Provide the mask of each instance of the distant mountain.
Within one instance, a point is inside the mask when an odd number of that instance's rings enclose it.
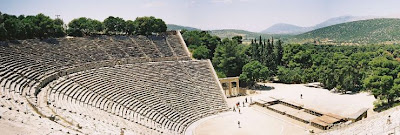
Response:
[[[298,34],[303,33],[310,30],[310,28],[306,27],[302,27],[290,24],[280,23],[278,24],[276,24],[262,31],[261,32],[261,33],[270,34]]]
[[[314,26],[308,27],[302,27],[294,25],[281,23],[280,24],[276,24],[270,27],[265,30],[261,31],[261,33],[272,34],[292,34],[292,35],[304,33],[310,31],[321,28],[337,24],[355,21],[362,20],[371,19],[376,17],[368,16],[364,17],[348,16],[340,16],[342,17],[337,17],[329,19],[325,21]]]
[[[191,31],[197,30],[201,30],[193,27],[191,27],[178,25],[172,24],[167,24],[167,30],[183,30],[183,29]]]
[[[400,19],[381,18],[379,19],[373,19],[356,21],[338,24],[318,29],[308,32],[294,36],[289,39],[289,42],[297,43],[301,43],[314,42],[321,44],[339,44],[343,45],[350,44],[354,45],[365,44],[400,44]]]
[[[313,29],[317,29],[333,25],[338,24],[349,22],[363,20],[372,19],[377,17],[369,16],[365,16],[361,17],[357,16],[340,16],[342,17],[337,17],[329,19],[321,23],[314,26]]]

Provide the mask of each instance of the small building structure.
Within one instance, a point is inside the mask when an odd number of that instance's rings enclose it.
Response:
[[[240,77],[229,77],[227,78],[219,78],[219,80],[222,86],[223,86],[224,92],[227,97],[233,97],[240,96],[239,78]],[[232,84],[234,83],[235,85]]]
[[[310,108],[306,107],[302,104],[297,103],[289,100],[270,97],[271,98],[266,98],[257,100],[255,104],[266,108],[280,114],[285,115],[291,118],[301,122],[309,124],[313,126],[322,130],[327,130],[339,124],[344,123],[350,119],[359,120],[365,117],[366,117],[366,111],[369,109],[363,109],[354,115],[354,118],[346,118],[335,114],[329,113],[323,113],[320,111]]]
[[[355,113],[351,115],[348,119],[352,121],[353,123],[358,121],[364,118],[367,118],[367,114],[368,108],[363,108],[361,109]]]

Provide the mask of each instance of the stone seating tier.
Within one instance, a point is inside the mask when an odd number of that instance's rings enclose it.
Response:
[[[190,124],[199,119],[224,111],[228,109],[222,93],[212,75],[211,70],[208,65],[209,61],[201,61],[193,60],[191,61],[171,61],[129,64],[123,65],[117,65],[113,67],[107,67],[79,72],[60,78],[51,90],[48,97],[52,97],[58,101],[86,104],[124,118],[127,118],[142,125],[153,123],[160,126],[164,130],[166,129],[173,132],[183,133]],[[146,121],[139,120],[144,117]],[[193,71],[189,71],[192,67]]]
[[[25,119],[31,119],[30,115],[44,117],[46,119],[35,120],[25,123],[31,127],[54,133],[65,134],[79,132],[79,134],[119,134],[122,130],[128,134],[182,134],[190,124],[202,118],[228,110],[224,95],[221,90],[210,62],[205,60],[200,61],[192,60],[184,42],[179,32],[168,32],[163,34],[148,36],[103,36],[48,39],[42,40],[37,39],[14,41],[0,42],[0,92],[1,118],[7,118],[13,122]],[[20,116],[12,111],[27,113]],[[48,120],[54,116],[55,120]],[[55,122],[59,126],[52,126]]]

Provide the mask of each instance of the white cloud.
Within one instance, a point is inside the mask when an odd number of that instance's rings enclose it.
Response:
[[[247,2],[251,0],[211,0],[212,3],[224,3],[229,4],[235,2]]]
[[[145,4],[144,5],[145,8],[149,8],[162,7],[166,5],[166,3],[159,1],[151,1],[153,2],[149,2]]]
[[[231,3],[234,1],[232,0],[213,0],[210,2],[215,3]]]

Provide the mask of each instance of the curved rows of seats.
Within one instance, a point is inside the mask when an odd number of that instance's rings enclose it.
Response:
[[[42,40],[37,39],[9,42],[0,42],[0,72],[2,85],[9,83],[15,83],[20,84],[18,88],[11,84],[13,90],[23,95],[33,96],[37,94],[39,88],[45,85],[62,71],[66,69],[89,63],[95,63],[101,61],[118,61],[122,59],[130,59],[128,58],[143,59],[146,61],[159,61],[164,59],[175,60],[190,60],[189,55],[184,51],[183,46],[180,42],[170,44],[167,40],[179,40],[179,36],[176,34],[164,34],[156,36],[147,37],[143,36],[103,36],[79,38],[65,38]]]
[[[74,125],[80,127],[80,131],[86,134],[115,134],[120,133],[120,130],[125,130],[125,132],[129,132],[135,134],[158,134],[162,133],[164,134],[168,134],[168,132],[157,131],[139,124],[137,124],[128,120],[117,116],[99,109],[92,106],[73,102],[69,102],[68,100],[63,100],[56,98],[50,98],[50,100],[55,100],[52,103],[51,108],[56,111],[58,115],[61,115],[65,119]]]
[[[30,116],[39,116],[42,125],[37,129],[44,128],[50,132],[63,134],[67,133],[100,134],[117,134],[121,133],[134,134],[182,134],[190,124],[204,117],[215,114],[228,109],[222,92],[216,79],[210,62],[191,60],[190,55],[180,34],[176,32],[169,32],[160,35],[144,36],[101,36],[78,38],[64,38],[40,40],[36,39],[19,41],[0,42],[0,92],[1,100],[0,119],[4,116],[13,122],[23,120]],[[22,116],[11,113],[14,111],[26,114]],[[37,124],[37,121],[25,123],[26,125]],[[51,126],[53,122],[57,123],[56,129]]]
[[[56,102],[60,107],[58,108],[51,106],[57,113],[55,119],[50,121],[48,117],[36,113],[29,104],[21,95],[12,93],[6,89],[2,89],[6,91],[0,91],[0,123],[3,125],[9,125],[11,127],[23,127],[23,129],[11,129],[15,130],[13,134],[118,134],[122,133],[129,134],[159,134],[159,132],[153,131],[134,123],[128,121],[119,117],[100,111],[93,107],[89,106],[82,106],[78,104],[62,102]],[[82,115],[82,113],[78,114],[77,112],[91,112],[87,115]],[[66,124],[62,121],[67,121],[73,124]],[[5,128],[4,126],[0,127],[1,128]]]
[[[12,134],[80,134],[80,133],[70,128],[65,127],[60,124],[54,124],[53,122],[49,122],[49,119],[41,116],[41,115],[34,112],[25,98],[19,94],[15,93],[8,88],[2,87],[0,91],[0,119],[2,134],[7,134],[5,133]],[[9,131],[4,131],[6,127],[12,129],[6,129]],[[20,129],[19,127],[24,127]]]
[[[48,96],[56,103],[61,101],[73,104],[79,104],[92,106],[133,122],[135,122],[143,126],[157,131],[166,133],[171,132],[183,133],[188,126],[195,121],[207,116],[228,110],[223,93],[219,90],[218,85],[212,75],[212,69],[208,68],[209,61],[166,61],[164,62],[156,62],[128,64],[89,70],[72,74],[65,77],[60,78],[52,88]],[[55,106],[64,106],[59,104]],[[81,113],[86,111],[77,111]]]
[[[323,133],[321,134],[330,135],[349,135],[347,134],[360,135],[370,134],[373,135],[377,134],[394,135],[400,133],[400,107],[396,107],[389,110],[380,113],[362,120],[350,125],[342,127],[338,127],[337,129],[333,130]]]

